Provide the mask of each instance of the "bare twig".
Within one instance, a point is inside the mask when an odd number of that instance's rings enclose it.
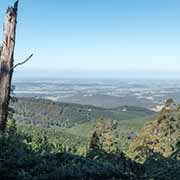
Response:
[[[18,66],[25,64],[28,60],[30,60],[33,55],[32,53],[27,59],[19,63],[18,63],[11,68],[11,70],[13,70]]]

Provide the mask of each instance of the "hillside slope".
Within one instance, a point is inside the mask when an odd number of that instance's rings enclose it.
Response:
[[[180,107],[170,107],[168,106],[163,108],[157,117],[153,121],[149,122],[143,127],[138,136],[134,139],[130,145],[129,149],[131,157],[135,159],[136,160],[143,161],[145,160],[153,154],[158,153],[167,158],[171,156],[175,152],[178,145],[180,141]]]
[[[108,109],[87,105],[83,105],[68,103],[54,102],[50,100],[30,98],[18,98],[18,101],[12,104],[15,111],[14,117],[17,122],[36,125],[36,126],[49,127],[71,127],[75,125],[94,121],[100,118],[116,120],[117,121],[127,120],[131,120],[139,118],[143,118],[154,114],[154,112],[144,108],[124,106],[118,108]]]

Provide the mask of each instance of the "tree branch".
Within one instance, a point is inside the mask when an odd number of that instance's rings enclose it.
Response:
[[[25,64],[26,62],[30,60],[33,55],[32,53],[27,59],[19,63],[18,63],[11,68],[11,70],[13,70],[18,66]]]

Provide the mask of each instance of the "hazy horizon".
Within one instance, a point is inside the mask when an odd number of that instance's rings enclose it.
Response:
[[[180,78],[180,72],[174,72],[170,73],[170,72],[165,73],[158,71],[146,72],[148,71],[140,71],[138,70],[133,72],[133,71],[126,70],[128,71],[110,71],[112,70],[106,71],[82,71],[74,70],[70,71],[68,70],[51,72],[51,70],[42,71],[36,70],[29,71],[24,68],[25,67],[21,67],[17,69],[16,69],[14,73],[13,78],[15,80],[23,80],[32,79],[36,80],[41,79],[118,79],[122,80],[131,79],[143,79],[162,80],[166,80],[170,79],[179,80]]]
[[[34,56],[29,62],[15,71],[14,78],[25,77],[33,77],[37,76],[41,77],[66,78],[151,78],[159,79],[174,78],[180,78],[180,25],[179,21],[180,17],[180,13],[179,8],[180,2],[176,0],[171,1],[165,0],[153,1],[133,0],[124,1],[114,0],[98,0],[100,1],[90,0],[85,1],[81,0],[73,1],[74,0],[63,1],[59,0],[45,1],[40,0],[35,3],[32,1],[20,1],[19,6],[16,47],[15,52],[15,63],[23,60],[33,52]],[[1,1],[0,13],[4,14],[7,6],[13,4],[14,0]],[[4,18],[1,15],[0,23],[2,26]],[[2,28],[0,34],[2,34]]]

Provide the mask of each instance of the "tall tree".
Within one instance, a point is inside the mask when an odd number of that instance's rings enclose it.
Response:
[[[3,40],[0,53],[0,130],[3,131],[5,130],[7,121],[10,96],[11,86],[11,82],[13,73],[14,57],[15,40],[16,32],[17,15],[18,5],[18,1],[16,1],[13,7],[8,7],[5,18],[3,33]]]

